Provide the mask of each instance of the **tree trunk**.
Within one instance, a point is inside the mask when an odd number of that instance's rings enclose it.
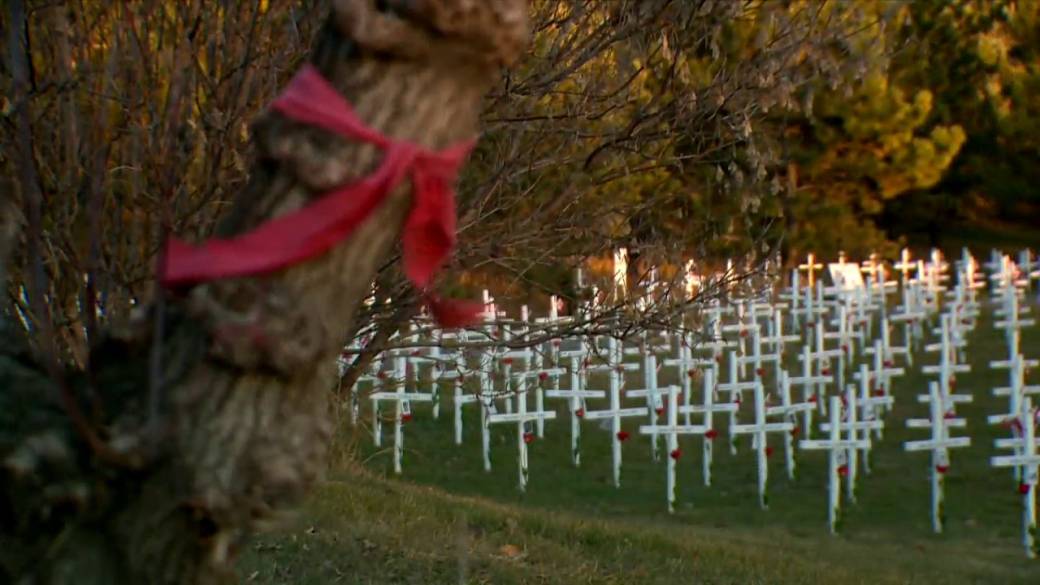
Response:
[[[142,584],[218,583],[233,579],[234,552],[263,518],[301,497],[320,475],[332,430],[327,405],[341,343],[378,267],[395,243],[410,205],[410,184],[398,188],[350,238],[321,257],[269,276],[218,281],[195,287],[187,296],[156,301],[138,320],[92,349],[91,371],[60,374],[32,360],[11,323],[3,323],[0,352],[0,581],[13,583]],[[528,36],[524,0],[396,0],[337,0],[330,20],[318,41],[311,62],[340,90],[367,124],[393,138],[437,150],[475,136],[482,95],[495,83],[500,67],[515,60]],[[222,237],[244,232],[273,217],[298,208],[324,191],[372,172],[381,159],[381,151],[267,114],[253,128],[259,156],[249,183],[218,230]]]

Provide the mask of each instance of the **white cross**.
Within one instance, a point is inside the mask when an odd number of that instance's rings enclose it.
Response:
[[[675,368],[680,381],[683,395],[683,406],[689,406],[692,392],[692,380],[695,375],[696,369],[708,365],[714,365],[713,360],[697,359],[693,357],[689,336],[682,333],[677,334],[678,345],[677,352],[679,357],[662,360],[662,366],[666,368]],[[689,425],[689,418],[687,414],[685,422]]]
[[[832,357],[841,359],[843,352],[840,348],[831,350],[826,349],[823,340],[823,324],[817,321],[815,325],[816,333],[814,337],[816,341],[816,350],[809,352],[804,351],[800,357],[801,360],[809,359],[814,361],[817,366],[816,370],[819,376],[829,376],[837,385],[839,395],[843,382],[830,367]],[[826,411],[821,413],[826,415]],[[821,410],[823,406],[821,403]]]
[[[932,501],[931,512],[934,533],[943,532],[944,516],[944,479],[949,467],[949,449],[967,447],[972,443],[969,437],[949,437],[948,428],[963,428],[967,425],[965,419],[948,417],[943,407],[943,398],[937,382],[933,381],[929,383],[929,395],[930,415],[929,419],[908,419],[906,423],[908,428],[926,428],[931,430],[931,439],[905,442],[904,447],[906,451],[929,451],[931,455],[931,497]]]
[[[901,272],[901,283],[904,287],[907,285],[909,272],[915,268],[916,264],[911,259],[910,251],[906,248],[902,248],[900,255],[900,261],[894,265],[894,268]]]
[[[465,361],[465,353],[460,348],[455,356],[453,369],[443,371],[439,377],[443,380],[451,380],[453,387],[453,400],[455,445],[461,445],[463,440],[463,405],[480,401],[478,396],[474,394],[468,395],[464,393],[464,383],[467,377],[478,372],[467,369]]]
[[[641,426],[638,432],[655,438],[661,435],[666,436],[666,449],[669,454],[666,467],[666,493],[669,513],[674,512],[676,477],[676,466],[681,454],[678,444],[678,435],[685,434],[703,435],[708,428],[703,425],[678,425],[678,406],[677,395],[680,391],[679,386],[671,386],[666,389],[667,399],[667,424],[663,425],[654,424]]]
[[[545,410],[544,399],[546,391],[544,385],[549,379],[556,380],[567,373],[567,370],[563,368],[543,368],[529,370],[525,372],[519,372],[513,375],[520,383],[520,391],[526,392],[528,382],[533,382],[535,391],[535,411],[541,411]],[[537,419],[535,422],[535,431],[538,438],[544,438],[544,419]]]
[[[797,423],[797,414],[808,415],[817,408],[816,402],[808,402],[794,403],[791,398],[791,385],[790,378],[786,370],[780,370],[780,377],[779,382],[781,405],[766,408],[766,416],[783,416],[785,420],[793,425],[792,431],[784,435],[785,463],[789,479],[795,479],[794,439],[800,430]]]
[[[838,367],[837,378],[840,385],[845,382],[845,367],[846,361],[852,359],[854,346],[852,342],[852,333],[849,326],[849,317],[847,307],[843,304],[838,306],[838,315],[836,319],[836,323],[838,327],[837,331],[831,332],[827,332],[820,328],[821,323],[818,323],[818,330],[821,340],[834,339],[838,341],[840,352],[838,355]],[[823,349],[822,343],[817,346],[818,350]]]
[[[1036,539],[1037,525],[1037,509],[1038,469],[1040,469],[1040,445],[1036,433],[1036,424],[1037,413],[1033,410],[1031,398],[1027,397],[1023,400],[1023,412],[1019,419],[1022,435],[1020,439],[1021,449],[1020,454],[990,457],[991,465],[995,467],[1013,467],[1022,469],[1022,479],[1018,488],[1023,500],[1023,542],[1028,558],[1036,558],[1039,552]],[[1006,447],[1009,440],[997,440],[997,447]]]
[[[942,394],[947,401],[945,407],[948,411],[954,404],[948,400],[956,381],[955,374],[968,372],[972,371],[969,364],[956,364],[955,344],[951,338],[950,331],[950,322],[951,316],[943,313],[940,328],[941,338],[939,343],[927,345],[925,351],[940,352],[940,361],[938,365],[923,366],[921,372],[928,374],[939,374],[939,381]]]
[[[566,398],[570,399],[571,425],[571,449],[572,461],[576,468],[581,462],[580,452],[581,420],[585,415],[585,399],[590,398],[603,398],[606,393],[602,390],[589,390],[584,387],[586,378],[581,374],[580,363],[586,352],[581,351],[569,356],[570,362],[569,372],[570,376],[570,389],[566,390],[555,389],[546,391],[545,395],[549,398]]]
[[[529,429],[528,423],[541,419],[555,419],[556,411],[541,411],[537,410],[529,412],[527,408],[527,393],[525,388],[516,393],[516,413],[491,414],[486,417],[486,425],[501,423],[516,423],[517,427],[518,465],[518,487],[521,492],[525,492],[528,479],[528,452],[527,445],[535,439],[535,433]]]
[[[791,275],[790,286],[787,292],[779,294],[781,298],[789,302],[791,307],[791,320],[793,328],[798,332],[801,327],[799,316],[802,312],[799,305],[801,301],[802,295],[800,284],[800,271],[797,269],[791,269]]]
[[[751,424],[739,424],[731,427],[731,434],[748,434],[754,436],[758,463],[758,487],[760,506],[764,509],[768,508],[767,482],[768,478],[768,463],[767,459],[771,453],[771,449],[767,443],[768,433],[778,432],[789,433],[795,426],[789,422],[768,423],[766,419],[766,412],[764,392],[761,382],[757,380],[754,384],[755,402],[755,422]]]
[[[609,362],[603,366],[592,366],[586,369],[591,371],[608,370],[610,378],[610,387],[609,391],[610,405],[609,410],[587,411],[584,418],[588,420],[609,419],[611,424],[612,444],[613,479],[616,487],[620,487],[620,479],[622,460],[622,443],[629,437],[628,433],[621,428],[621,419],[625,417],[642,416],[646,414],[646,408],[621,408],[621,390],[624,383],[623,371],[637,368],[637,364],[623,364],[616,358],[620,353],[617,349],[617,341],[612,337],[608,337],[608,348]]]
[[[828,375],[813,375],[812,371],[813,359],[809,346],[805,344],[800,358],[802,365],[802,376],[787,376],[789,386],[802,386],[802,401],[815,404],[819,411],[826,416],[826,384],[833,382],[833,377]],[[806,439],[811,439],[813,426],[813,410],[805,410],[803,414],[803,428]]]
[[[360,383],[369,383],[372,393],[384,382],[380,376],[381,369],[386,355],[381,351],[371,360],[364,374],[358,376],[354,386],[351,391],[351,421],[353,425],[357,425],[360,414],[360,395]],[[361,342],[350,348],[359,350],[370,340],[366,337],[361,338]],[[341,357],[340,362],[341,368],[339,374],[340,380],[344,374],[347,362]],[[375,445],[379,446],[380,440],[376,437]]]
[[[799,315],[804,315],[806,322],[805,324],[811,333],[814,323],[823,316],[829,310],[823,302],[823,282],[818,282],[816,288],[809,287],[805,288],[804,308],[797,311]]]
[[[796,334],[786,335],[783,334],[783,328],[782,311],[780,307],[774,308],[771,334],[762,338],[762,342],[771,346],[774,353],[782,353],[787,342],[793,342],[801,340],[801,336]]]
[[[882,337],[875,340],[873,347],[868,347],[864,352],[873,357],[873,367],[871,375],[875,385],[874,390],[880,390],[883,396],[892,396],[891,386],[893,377],[905,375],[905,369],[894,367],[891,348],[885,349],[885,338],[888,336],[884,334],[886,326],[884,319],[882,325],[883,330]]]
[[[859,419],[863,422],[879,421],[880,417],[879,411],[889,408],[894,404],[894,399],[891,395],[887,395],[875,390],[866,364],[861,364],[860,371],[856,377],[859,381],[859,395],[857,399],[857,404],[860,409]],[[863,452],[863,463],[865,473],[870,474],[870,449]],[[878,440],[882,439],[883,425],[877,425],[871,429]]]
[[[912,365],[912,358],[910,355],[908,346],[896,346],[892,345],[889,320],[887,316],[882,316],[880,321],[879,330],[879,335],[875,342],[874,346],[868,347],[864,350],[865,354],[874,356],[875,362],[875,370],[877,370],[877,365],[876,361],[880,355],[881,363],[883,368],[894,368],[894,360],[896,355],[903,355],[906,357],[907,365]],[[889,375],[887,382],[886,391],[890,391],[890,378],[895,376],[904,374],[905,372],[894,372]]]
[[[928,316],[921,304],[917,302],[919,287],[915,285],[910,285],[903,288],[903,301],[896,311],[888,316],[888,320],[894,324],[903,323],[905,351],[908,366],[913,364],[912,352],[915,339],[920,338],[923,331],[920,324]]]
[[[439,383],[442,373],[444,360],[441,351],[442,339],[441,330],[435,329],[432,333],[432,345],[424,350],[415,349],[409,354],[408,361],[414,385],[418,391],[421,378],[421,367],[425,365],[429,366],[430,377],[429,381],[432,406],[431,415],[433,419],[439,419]],[[418,339],[417,335],[413,338]]]
[[[390,401],[395,403],[396,407],[395,416],[393,462],[394,472],[399,475],[402,471],[402,463],[404,448],[403,424],[412,419],[410,402],[432,402],[432,393],[406,392],[405,387],[407,356],[402,353],[393,357],[393,380],[396,390],[391,392],[380,391],[371,394],[370,398],[373,402],[373,410],[375,418],[375,432],[377,437],[381,435],[381,417],[379,407],[380,401]]]
[[[1018,420],[1022,413],[1023,399],[1031,395],[1040,395],[1040,385],[1026,385],[1024,377],[1026,367],[1035,367],[1040,364],[1040,360],[1026,360],[1019,354],[1010,360],[990,362],[991,368],[1004,367],[1009,368],[1009,379],[1010,385],[1006,387],[998,387],[993,390],[993,395],[998,397],[1007,396],[1009,400],[1009,409],[1007,414],[989,416],[987,421],[992,424],[1005,423]],[[1015,478],[1019,479],[1021,469],[1015,468]]]
[[[1019,253],[1018,264],[1023,273],[1024,279],[1026,282],[1026,289],[1031,288],[1031,280],[1040,280],[1040,259],[1037,258],[1030,249],[1024,248]]]
[[[488,419],[490,415],[496,413],[495,400],[494,380],[492,376],[493,371],[494,355],[491,350],[480,353],[479,375],[480,383],[480,391],[478,397],[480,406],[481,424],[481,439],[484,468],[486,472],[491,472],[490,443],[490,425]]]
[[[737,342],[724,340],[722,325],[722,315],[733,312],[732,307],[721,307],[715,299],[715,304],[704,311],[706,318],[706,336],[708,340],[698,344],[697,348],[710,354],[711,358],[716,362],[716,367],[721,364],[724,349],[737,347]],[[676,336],[680,344],[685,344],[688,348],[691,344],[680,334]]]
[[[858,474],[859,460],[859,451],[869,452],[872,447],[869,432],[884,425],[881,420],[858,421],[858,401],[855,385],[850,384],[846,387],[845,398],[845,410],[846,420],[840,424],[841,428],[847,432],[848,440],[853,441],[863,441],[863,447],[852,448],[848,449],[847,486],[847,497],[851,503],[856,501],[856,482]],[[829,423],[823,423],[820,430],[827,433],[832,430]]]
[[[716,384],[718,391],[723,392],[724,391],[729,393],[730,403],[734,404],[738,407],[730,411],[729,426],[730,449],[732,454],[736,454],[737,450],[736,443],[736,435],[732,432],[737,423],[737,415],[742,399],[742,393],[747,390],[754,390],[757,382],[753,381],[741,382],[739,374],[737,352],[730,350],[728,364],[729,370],[729,382]]]
[[[737,358],[737,363],[742,366],[749,364],[753,365],[753,374],[756,380],[761,380],[765,375],[765,371],[763,367],[763,362],[773,362],[779,365],[780,359],[780,354],[762,354],[762,339],[757,325],[752,330],[751,341],[751,355]]]
[[[997,315],[1002,316],[1002,320],[995,321],[994,326],[1004,330],[1009,352],[1012,356],[1018,353],[1022,328],[1035,325],[1035,319],[1022,319],[1022,315],[1028,314],[1028,308],[1019,306],[1017,295],[1013,288],[1007,288],[1001,296],[1002,305],[997,311]]]
[[[662,391],[658,386],[657,374],[659,367],[657,363],[657,357],[654,351],[661,348],[648,347],[644,338],[641,348],[631,348],[642,354],[643,360],[644,387],[637,389],[628,389],[625,393],[625,397],[645,399],[649,425],[655,425],[658,417],[664,413],[664,401],[662,395]],[[651,454],[654,461],[658,461],[658,436],[651,436]]]
[[[614,292],[615,298],[619,300],[625,297],[627,285],[627,277],[629,256],[627,248],[622,247],[614,252]]]
[[[740,356],[747,356],[746,345],[746,340],[752,330],[757,330],[758,326],[756,323],[745,321],[746,317],[750,318],[750,314],[744,302],[740,302],[737,306],[737,322],[730,325],[723,325],[721,329],[723,333],[738,332],[738,337],[735,341]],[[742,375],[746,375],[746,365],[741,368]]]
[[[693,405],[680,407],[679,412],[686,414],[703,414],[703,421],[702,425],[705,429],[704,433],[702,462],[705,487],[711,485],[711,470],[713,458],[713,443],[718,434],[714,427],[714,412],[734,414],[738,409],[738,403],[724,403],[716,404],[715,400],[717,372],[715,368],[708,368],[704,370],[703,385],[703,401],[701,405]]]
[[[798,266],[799,269],[807,271],[808,275],[808,285],[810,289],[814,287],[815,279],[815,273],[823,269],[825,267],[820,263],[816,263],[815,255],[810,252],[807,256],[807,262]]]
[[[880,417],[879,410],[891,408],[894,403],[894,398],[884,390],[878,377],[871,372],[868,364],[860,363],[859,371],[854,374],[854,379],[858,381],[860,390],[858,401],[861,411],[861,420],[872,420]],[[880,440],[882,436],[882,428],[876,428],[875,437]],[[865,462],[867,466],[869,473],[869,462]]]
[[[810,450],[823,450],[828,451],[828,521],[831,534],[837,533],[841,504],[841,476],[848,476],[849,464],[849,453],[869,447],[869,441],[851,437],[845,440],[841,436],[841,419],[842,407],[841,398],[833,395],[830,399],[830,410],[829,435],[828,439],[813,440],[809,439],[800,441],[799,445],[801,449]]]

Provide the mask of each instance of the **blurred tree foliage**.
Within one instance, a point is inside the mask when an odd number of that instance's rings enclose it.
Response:
[[[1040,180],[1040,86],[1040,3],[1030,0],[926,0],[909,3],[907,13],[900,23],[900,34],[908,40],[904,49],[895,53],[892,66],[893,76],[906,86],[927,89],[934,95],[933,124],[962,126],[967,137],[961,152],[935,188],[916,190],[886,210],[885,225],[892,234],[926,232],[932,245],[942,244],[943,238],[960,229],[1005,232],[1022,229],[1034,232],[1040,223],[1040,195],[1035,188]]]

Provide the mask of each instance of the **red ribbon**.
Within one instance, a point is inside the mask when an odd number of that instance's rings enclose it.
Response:
[[[375,172],[353,184],[336,188],[301,209],[267,221],[251,231],[229,239],[211,239],[196,247],[171,237],[160,280],[165,287],[185,286],[218,279],[271,273],[320,256],[350,236],[380,205],[400,183],[410,177],[413,184],[413,201],[402,234],[404,271],[409,280],[420,290],[434,317],[442,326],[455,327],[474,322],[482,307],[477,303],[440,300],[427,290],[435,273],[445,264],[456,240],[455,202],[452,184],[474,141],[469,141],[438,152],[431,152],[413,143],[393,140],[366,126],[358,117],[351,106],[313,66],[306,64],[272,105],[272,109],[293,120],[318,127],[349,139],[373,144],[385,151],[384,160]]]

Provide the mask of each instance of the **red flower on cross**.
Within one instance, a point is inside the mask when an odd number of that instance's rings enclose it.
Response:
[[[681,456],[681,450],[677,448],[677,449],[672,450],[669,455],[674,460],[678,460]]]
[[[627,440],[630,436],[630,434],[626,431],[623,430],[616,433],[616,437],[619,442],[623,442]]]
[[[705,438],[709,440],[713,440],[718,436],[718,432],[716,429],[712,428],[713,429],[708,429],[704,434]]]

